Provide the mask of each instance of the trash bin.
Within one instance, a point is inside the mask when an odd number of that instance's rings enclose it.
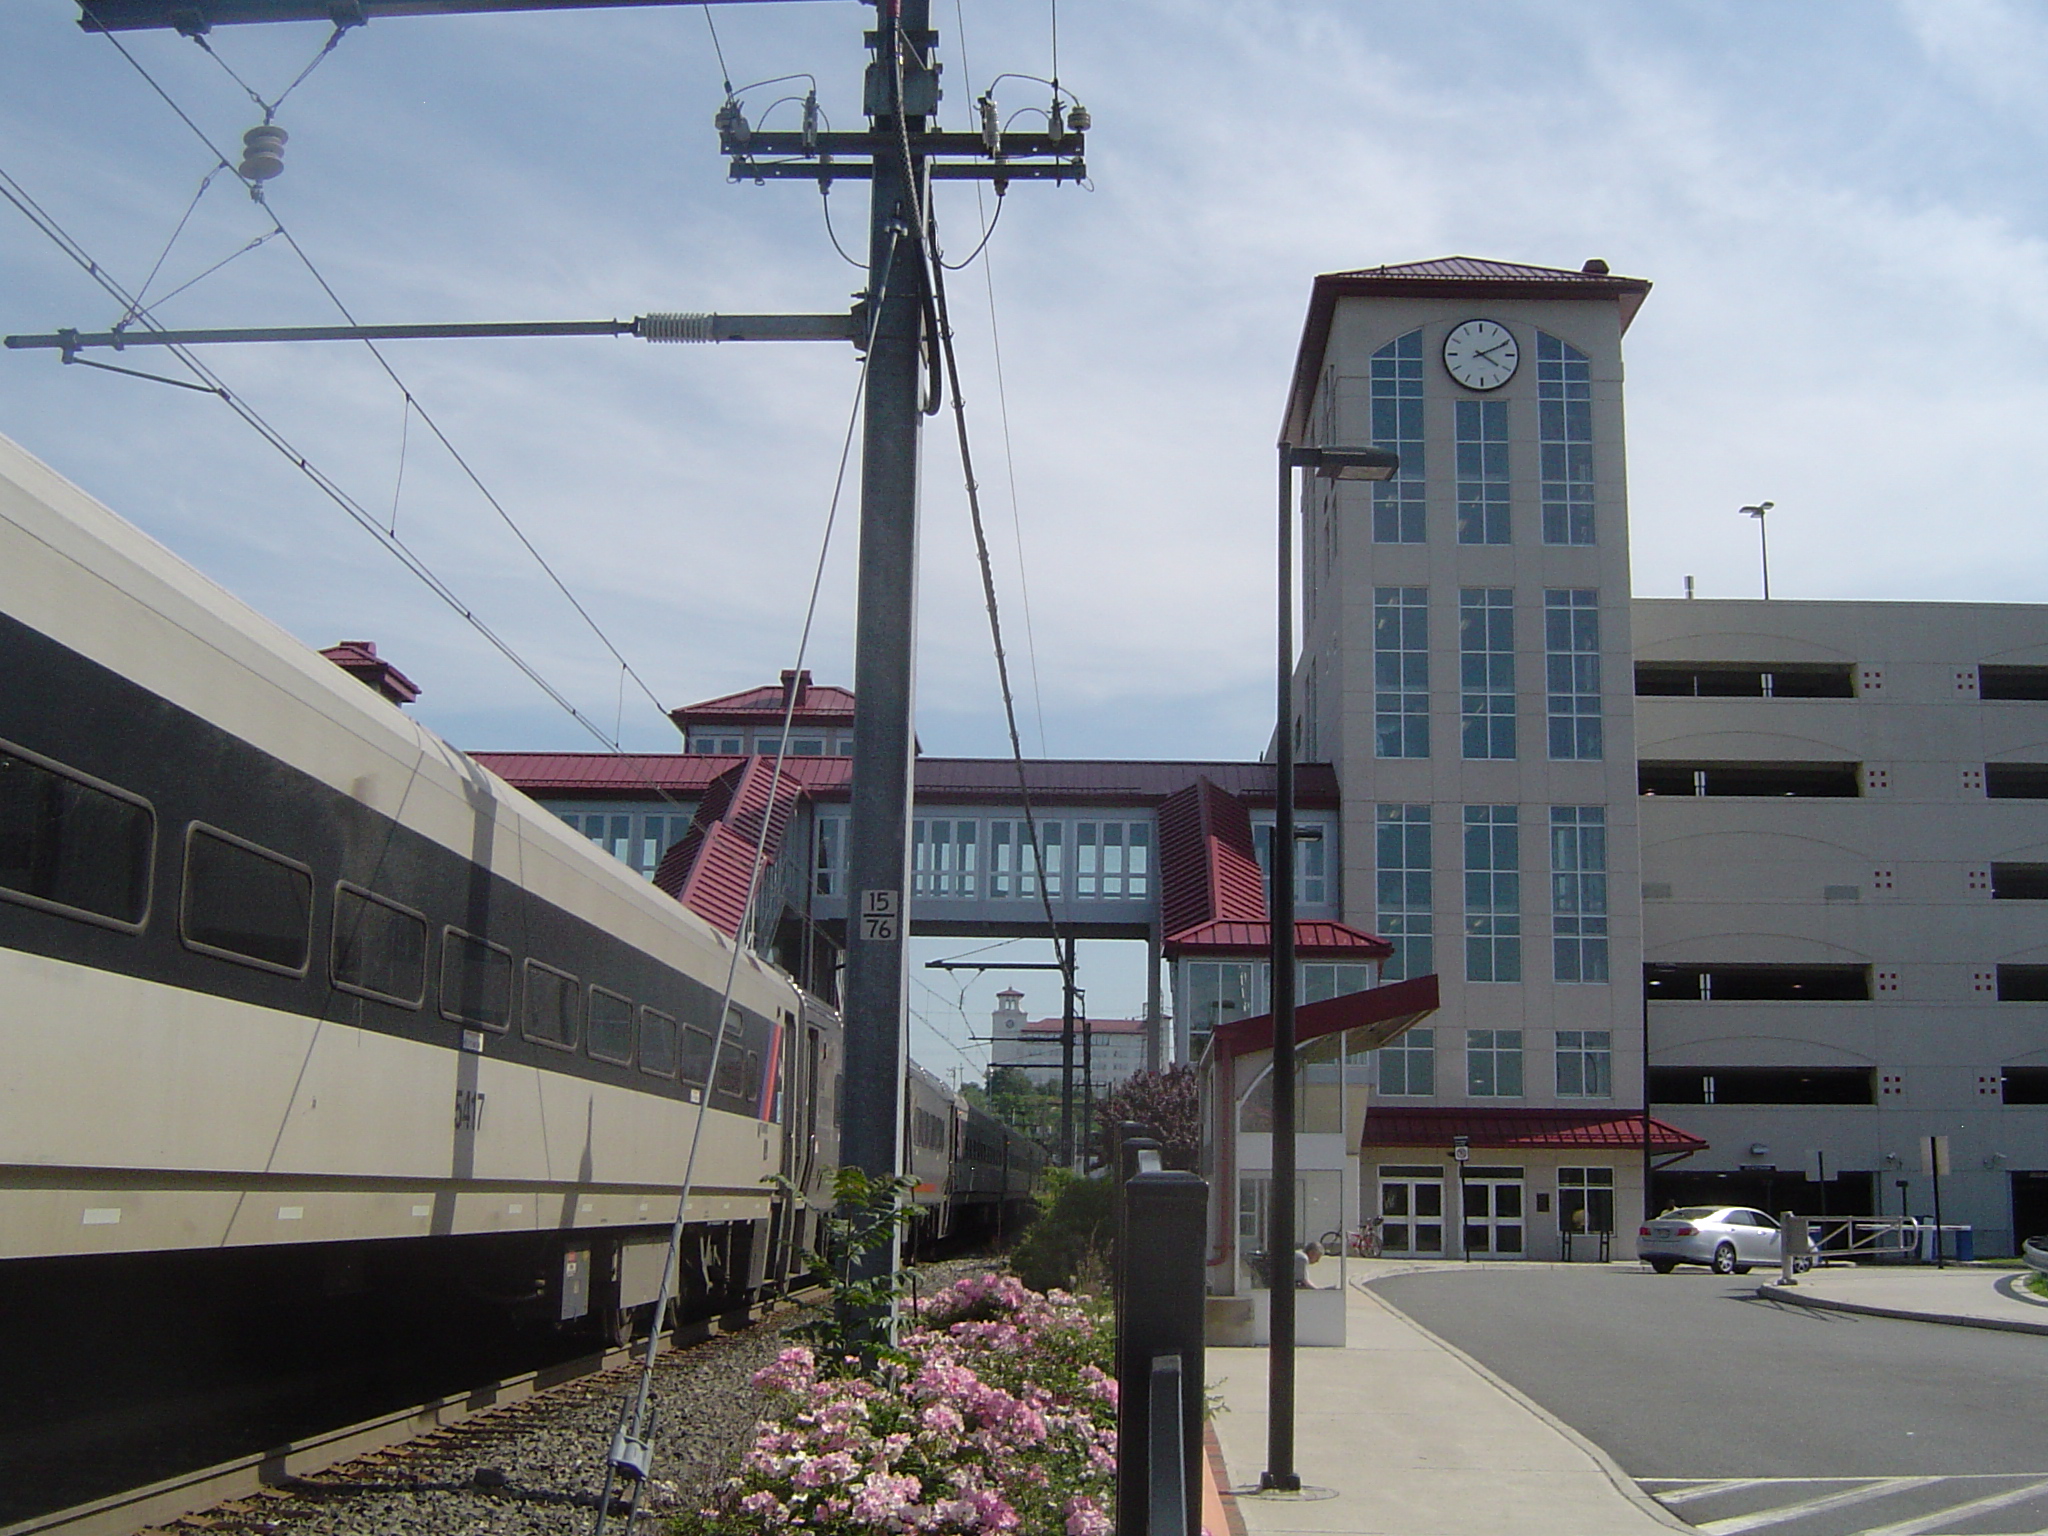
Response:
[[[1955,1257],[1958,1263],[1970,1263],[1974,1261],[1974,1232],[1971,1226],[1962,1226],[1955,1234]]]

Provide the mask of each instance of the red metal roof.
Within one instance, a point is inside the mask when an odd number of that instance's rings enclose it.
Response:
[[[1457,255],[1416,262],[1355,269],[1323,275],[1333,279],[1376,279],[1399,282],[1424,280],[1529,281],[1582,284],[1591,280],[1606,279],[1611,282],[1637,283],[1642,280],[1611,278],[1603,262],[1594,270],[1553,268]]]
[[[1093,1034],[1137,1035],[1146,1029],[1146,1021],[1134,1019],[1095,1019],[1087,1021],[1087,1027]],[[1059,1017],[1026,1023],[1017,1038],[1034,1039],[1049,1037],[1056,1040],[1064,1033],[1064,1022]],[[1078,1034],[1083,1025],[1078,1018],[1075,1025]]]
[[[698,797],[716,777],[743,761],[738,756],[478,751],[471,756],[514,786],[536,796],[609,798]],[[1272,803],[1272,765],[1260,763],[1027,759],[1026,771],[1034,806],[1122,805],[1162,801],[1203,778],[1250,804]],[[1016,771],[1011,759],[924,758],[916,762],[916,792],[925,800],[1014,806],[1018,799]],[[821,801],[845,800],[851,777],[851,758],[790,756],[783,771]],[[1304,809],[1336,809],[1341,802],[1334,769],[1328,764],[1304,764],[1297,767],[1297,803]]]
[[[386,659],[378,657],[375,642],[343,640],[334,646],[323,649],[320,654],[394,703],[402,705],[415,702],[422,689]]]
[[[1416,1108],[1388,1106],[1375,1102],[1365,1117],[1364,1146],[1451,1148],[1457,1135],[1466,1136],[1473,1148],[1503,1150],[1546,1148],[1642,1149],[1645,1117],[1642,1111],[1514,1108]],[[1649,1123],[1653,1153],[1694,1152],[1706,1149],[1708,1142],[1652,1117]]]
[[[1436,1011],[1439,1005],[1438,977],[1431,974],[1296,1007],[1295,1018],[1297,1047],[1329,1035],[1347,1031],[1366,1031],[1359,1048],[1377,1049]],[[1272,1021],[1270,1013],[1221,1024],[1211,1035],[1211,1047],[1220,1062],[1251,1052],[1272,1050]]]
[[[1219,923],[1261,923],[1267,918],[1263,875],[1256,859],[1249,817],[1244,803],[1204,775],[1161,802],[1157,814],[1162,929],[1168,936]]]
[[[744,923],[757,855],[768,865],[779,853],[788,823],[803,789],[785,772],[777,776],[773,759],[750,758],[717,779],[708,787],[684,838],[668,850],[656,872],[655,885],[732,937],[737,937]]]
[[[1263,920],[1256,922],[1221,921],[1208,923],[1167,935],[1162,948],[1168,958],[1201,953],[1231,953],[1262,957],[1271,949],[1271,924]],[[1297,957],[1307,960],[1324,959],[1379,962],[1394,954],[1394,946],[1384,939],[1331,920],[1298,920],[1295,925]]]
[[[785,671],[779,684],[754,688],[685,706],[669,712],[679,728],[702,724],[756,725],[780,724],[789,706],[792,689],[796,695],[795,724],[802,725],[850,725],[854,714],[854,695],[850,690],[832,685],[813,685],[808,669],[801,672]]]
[[[1300,445],[1310,441],[1309,413],[1323,373],[1325,353],[1336,304],[1341,297],[1409,297],[1425,295],[1474,299],[1519,298],[1542,300],[1611,300],[1619,305],[1621,327],[1625,332],[1650,290],[1649,280],[1611,275],[1603,261],[1590,261],[1577,271],[1454,256],[1418,262],[1321,274],[1314,281],[1281,432],[1284,443]]]

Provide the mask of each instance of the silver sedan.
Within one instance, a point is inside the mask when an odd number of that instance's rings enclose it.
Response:
[[[1754,1266],[1781,1264],[1781,1235],[1778,1222],[1759,1210],[1737,1207],[1691,1207],[1667,1211],[1639,1227],[1637,1253],[1658,1274],[1668,1274],[1680,1263],[1704,1265],[1718,1274],[1745,1274]],[[1807,1269],[1810,1260],[1794,1259],[1796,1268]]]

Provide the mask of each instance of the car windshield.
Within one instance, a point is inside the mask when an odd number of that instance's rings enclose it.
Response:
[[[1678,1209],[1664,1212],[1659,1219],[1670,1220],[1699,1220],[1714,1216],[1720,1208],[1696,1207]]]

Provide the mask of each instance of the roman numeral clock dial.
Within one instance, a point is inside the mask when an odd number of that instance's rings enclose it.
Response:
[[[1476,391],[1491,391],[1504,385],[1514,376],[1519,360],[1518,347],[1511,333],[1500,323],[1489,320],[1475,319],[1460,323],[1449,332],[1444,343],[1442,356],[1447,371],[1457,383]]]

